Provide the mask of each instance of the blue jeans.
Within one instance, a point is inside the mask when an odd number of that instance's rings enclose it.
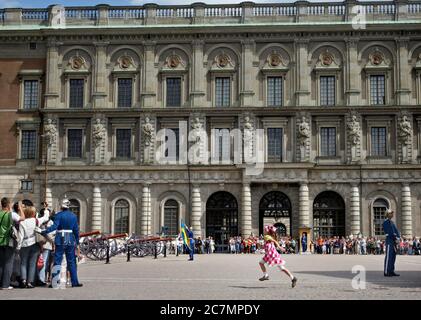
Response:
[[[33,281],[34,283],[37,266],[37,262],[38,256],[40,252],[39,244],[35,244],[28,247],[22,247],[20,251],[21,263],[21,279],[27,281],[27,283],[32,283]]]
[[[39,271],[39,279],[40,281],[45,283],[46,273],[47,267],[49,263],[49,258],[51,250],[45,249],[43,249],[42,254],[44,262],[43,268]]]
[[[8,288],[10,285],[10,281],[13,269],[14,258],[14,254],[15,248],[7,246],[0,246],[0,275],[1,287],[4,288]]]
[[[193,260],[194,254],[195,241],[192,239],[190,240],[189,255],[191,260]]]
[[[52,274],[52,278],[54,278],[60,274],[63,254],[66,254],[67,268],[70,273],[72,286],[79,284],[77,275],[76,262],[75,249],[76,249],[74,245],[56,245],[55,253],[54,258],[54,274]]]

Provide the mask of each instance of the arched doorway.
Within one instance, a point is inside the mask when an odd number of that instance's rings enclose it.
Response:
[[[265,225],[277,225],[283,228],[283,230],[277,230],[280,232],[284,233],[283,236],[291,235],[291,203],[288,197],[283,193],[279,191],[272,191],[265,194],[262,198],[259,205],[259,234],[263,234],[263,230]]]
[[[238,206],[237,201],[233,195],[227,192],[221,191],[213,194],[208,200],[206,204],[206,236],[210,236],[214,238],[216,244],[228,244],[229,238],[238,235]]]
[[[130,205],[128,201],[124,199],[120,199],[115,203],[114,208],[114,233],[116,234],[129,233],[129,217]]]
[[[177,201],[173,199],[170,199],[165,202],[164,207],[164,213],[163,230],[166,235],[176,236],[178,234],[179,228],[179,205]]]
[[[343,198],[335,192],[331,191],[326,191],[319,194],[315,199],[313,205],[313,225],[314,239],[321,237],[345,236],[345,204]]]

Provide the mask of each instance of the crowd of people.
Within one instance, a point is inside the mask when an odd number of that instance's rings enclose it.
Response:
[[[46,286],[51,283],[51,272],[54,261],[54,253],[55,247],[54,243],[55,231],[42,236],[42,232],[54,224],[55,214],[48,207],[48,203],[43,202],[41,210],[36,210],[34,204],[29,200],[24,200],[13,204],[9,198],[1,198],[0,224],[0,271],[1,289],[26,288],[33,288],[37,286]]]

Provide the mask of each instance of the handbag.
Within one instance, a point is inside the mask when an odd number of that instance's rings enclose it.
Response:
[[[42,269],[44,265],[44,261],[43,256],[42,254],[39,254],[37,262],[37,269],[40,270]]]
[[[47,241],[46,237],[40,233],[36,231],[35,232],[36,242],[40,245],[44,245]],[[36,225],[38,226],[39,224],[38,219],[36,219]]]

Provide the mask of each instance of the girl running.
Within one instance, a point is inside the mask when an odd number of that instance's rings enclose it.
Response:
[[[265,226],[264,229],[265,236],[264,237],[265,244],[264,245],[265,255],[259,263],[261,269],[263,273],[263,277],[259,279],[260,281],[269,280],[269,276],[266,270],[265,263],[269,266],[278,265],[279,269],[290,277],[291,281],[292,289],[296,286],[297,279],[285,266],[285,261],[281,257],[279,253],[277,252],[276,247],[280,249],[280,250],[284,250],[279,244],[277,240],[276,228],[273,226]]]

